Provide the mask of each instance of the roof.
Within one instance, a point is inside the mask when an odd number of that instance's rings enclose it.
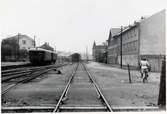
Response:
[[[112,37],[116,35],[116,34],[120,32],[120,28],[111,28],[110,31],[108,41],[110,41]]]
[[[29,51],[45,51],[54,53],[54,51],[48,50],[41,48],[30,48]]]
[[[17,40],[19,37],[19,39],[26,38],[32,40],[34,40],[32,38],[27,35],[17,34],[19,35],[12,36],[4,39],[7,40],[13,39]]]
[[[107,47],[104,45],[96,45],[95,49],[105,49]]]
[[[137,26],[138,24],[138,22],[137,22],[132,25],[127,26],[129,27],[124,27],[122,31],[122,33],[126,33],[124,32],[128,31],[133,28]],[[121,31],[119,32],[113,36],[113,38],[118,36],[121,35]]]
[[[119,31],[120,33],[120,28],[111,28],[112,37],[113,36],[115,36]]]
[[[55,49],[53,48],[51,46],[50,47],[48,43],[45,43],[42,45],[38,47],[41,48],[53,51]]]

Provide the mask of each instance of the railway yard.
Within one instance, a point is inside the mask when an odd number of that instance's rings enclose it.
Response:
[[[31,66],[18,68],[14,70],[10,70],[10,69],[2,71],[2,87],[1,91],[2,95],[2,112],[53,112],[108,112],[115,111],[113,112],[122,111],[157,111],[162,110],[157,107],[160,79],[160,73],[154,73],[152,72],[149,74],[148,83],[142,83],[139,71],[133,70],[131,71],[132,83],[129,83],[128,74],[128,70],[112,67],[102,64],[95,62],[82,62],[78,63],[73,63],[59,64],[50,65],[39,67],[40,66],[30,67]]]

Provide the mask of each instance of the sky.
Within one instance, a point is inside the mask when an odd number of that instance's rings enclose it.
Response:
[[[109,35],[110,28],[114,27],[127,26],[132,23],[136,20],[138,20],[143,16],[150,16],[162,10],[167,8],[167,0],[0,0],[0,38],[1,40],[7,37],[15,35],[19,33],[28,35],[28,36],[32,37],[36,36],[36,41],[37,45],[41,45],[45,42],[49,42],[50,45],[60,51],[73,52],[77,52],[82,53],[86,52],[86,46],[89,53],[92,54],[92,48],[94,40],[97,44],[101,44],[107,40]]]

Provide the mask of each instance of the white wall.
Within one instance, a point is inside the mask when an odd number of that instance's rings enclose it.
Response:
[[[157,13],[147,19],[146,19],[140,23],[140,53],[141,55],[148,54],[154,55],[165,54],[165,38],[166,40],[165,35],[165,10],[162,11]]]

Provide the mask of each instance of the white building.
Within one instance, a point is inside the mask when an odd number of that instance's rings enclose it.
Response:
[[[19,34],[15,37],[18,38],[19,44],[19,49],[26,49],[27,50],[31,48],[35,47],[35,41],[33,39],[26,35],[21,35]]]

